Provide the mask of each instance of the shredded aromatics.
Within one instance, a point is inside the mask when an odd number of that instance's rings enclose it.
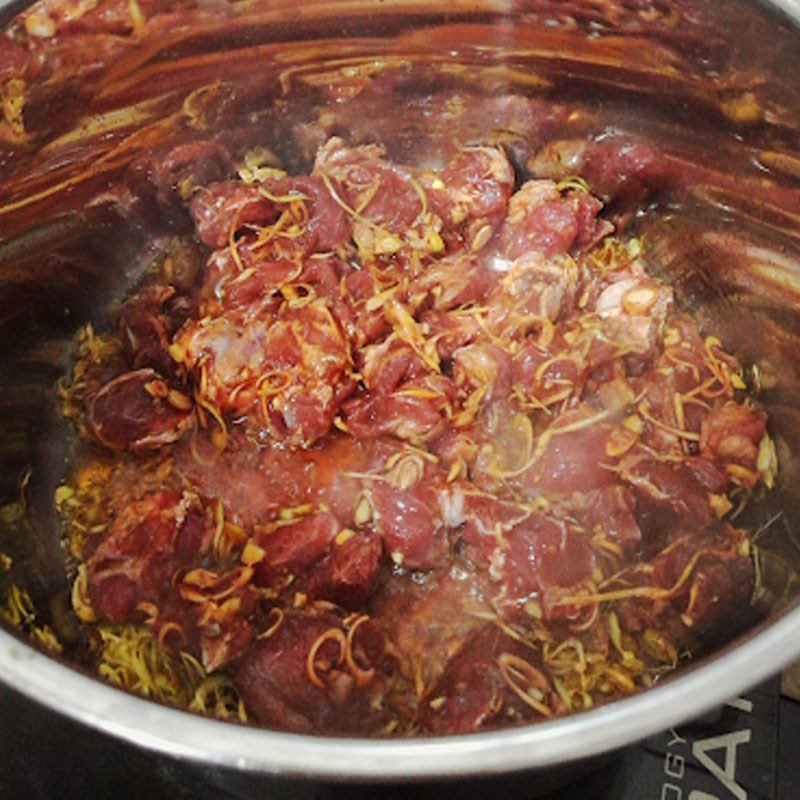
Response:
[[[306,672],[310,682],[319,688],[324,689],[325,685],[319,673],[320,668],[317,657],[320,651],[326,643],[331,642],[337,644],[339,651],[335,665],[341,664],[345,658],[347,651],[347,643],[345,634],[339,628],[334,628],[327,631],[319,637],[317,639],[309,650],[306,660]],[[325,666],[330,669],[330,664],[326,664]]]
[[[754,576],[752,536],[733,526],[747,503],[779,481],[778,448],[748,387],[750,371],[678,309],[673,291],[649,273],[644,242],[612,235],[588,176],[525,183],[515,191],[515,173],[496,137],[455,147],[440,171],[396,165],[375,145],[349,146],[335,138],[320,147],[311,175],[291,176],[268,148],[234,157],[239,179],[192,186],[184,197],[198,234],[157,261],[103,334],[86,326],[78,336],[71,378],[59,385],[60,408],[79,434],[69,473],[54,495],[69,558],[73,610],[91,637],[98,674],[118,686],[200,713],[298,731],[405,735],[463,731],[550,718],[646,689],[726,624],[730,607],[748,602]],[[25,595],[11,596],[2,616],[47,643],[47,628],[36,629]],[[206,125],[205,109],[220,87],[209,86],[188,98],[183,111],[193,126]],[[369,65],[344,59],[358,81]]]
[[[47,625],[36,625],[36,611],[29,594],[14,583],[8,589],[5,602],[0,604],[0,617],[6,624],[19,629],[26,633],[31,641],[46,649],[57,653],[62,651],[62,646],[53,630]]]
[[[542,673],[526,660],[508,653],[503,653],[496,659],[503,678],[518,697],[544,717],[551,717],[553,712],[550,706],[546,703],[548,687],[548,682]]]
[[[0,139],[4,139],[12,143],[21,143],[27,141],[23,112],[25,104],[25,94],[26,86],[24,80],[17,78],[11,78],[0,87],[0,105],[3,117],[0,121]]]
[[[120,626],[100,625],[96,628],[100,638],[98,650],[98,674],[115,685],[178,707],[184,707],[222,719],[237,719],[243,722],[247,721],[246,712],[234,684],[227,677],[220,675],[208,676],[200,663],[188,653],[171,654],[159,645],[156,638],[147,630],[130,625]]]

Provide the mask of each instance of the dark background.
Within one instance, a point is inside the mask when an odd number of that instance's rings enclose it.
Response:
[[[276,798],[362,798],[409,797],[466,799],[470,797],[563,800],[659,800],[663,786],[664,751],[670,735],[657,736],[610,759],[570,787],[541,794],[544,787],[541,776],[521,776],[501,782],[427,785],[408,787],[342,787],[287,783],[266,791],[256,791],[239,777],[168,759],[89,730],[38,705],[5,688],[0,688],[0,800],[130,800],[226,800],[251,796],[269,799]],[[800,795],[800,705],[780,696],[777,679],[746,695],[754,703],[753,712],[745,717],[728,707],[678,730],[689,741],[747,726],[752,730],[752,742],[737,749],[736,779],[747,792],[748,800],[796,800]],[[682,800],[687,800],[692,788],[700,788],[718,800],[728,800],[734,796],[713,777],[687,757],[687,770],[682,782]],[[715,761],[724,767],[724,751],[717,751]],[[576,775],[580,770],[571,766],[566,774]],[[667,794],[667,800],[681,800],[677,795]]]

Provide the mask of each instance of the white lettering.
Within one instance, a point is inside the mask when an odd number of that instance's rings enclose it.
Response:
[[[668,744],[668,747],[672,747],[675,744],[682,744],[686,743],[686,739],[682,738],[675,729],[670,729],[670,733],[672,737]]]
[[[739,697],[741,698],[735,698],[727,702],[725,705],[747,713],[752,712],[753,704],[749,699]]]
[[[739,800],[747,800],[747,791],[737,783],[735,777],[736,769],[737,747],[750,741],[751,737],[751,729],[746,729],[728,734],[694,742],[692,746],[692,755],[712,774]],[[724,766],[720,767],[708,754],[710,752],[724,747]],[[696,798],[690,796],[690,800],[702,800],[704,796],[700,795]]]
[[[671,753],[666,753],[665,760],[664,770],[667,775],[680,779],[684,776],[685,760],[683,756]]]

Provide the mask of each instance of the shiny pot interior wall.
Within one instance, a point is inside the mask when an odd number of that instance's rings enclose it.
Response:
[[[379,141],[395,160],[435,166],[437,143],[453,137],[503,142],[522,179],[548,167],[553,157],[540,149],[547,142],[628,140],[647,143],[659,154],[660,179],[625,191],[606,210],[623,234],[643,237],[647,265],[673,283],[681,301],[748,366],[752,385],[769,414],[781,464],[777,490],[745,522],[758,530],[759,566],[758,612],[775,611],[794,599],[800,555],[800,462],[800,163],[800,32],[777,14],[744,2],[606,2],[599,0],[504,2],[282,2],[175,4],[175,15],[121,28],[95,46],[72,47],[43,37],[27,62],[0,63],[5,115],[0,131],[0,528],[0,551],[11,557],[10,569],[0,571],[0,597],[16,584],[32,595],[38,622],[50,624],[65,646],[64,657],[80,664],[85,644],[69,608],[69,587],[51,498],[64,468],[67,431],[56,411],[54,386],[69,365],[71,336],[86,321],[102,327],[108,304],[122,295],[186,223],[165,198],[137,194],[134,166],[151,150],[199,138],[216,138],[234,152],[267,145],[289,170],[306,168],[318,141],[335,133],[354,143]],[[514,97],[535,97],[537,114],[514,117]],[[13,80],[24,81],[24,107],[15,114]]]

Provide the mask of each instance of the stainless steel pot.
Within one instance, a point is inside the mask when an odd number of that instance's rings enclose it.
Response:
[[[246,99],[249,106],[284,113],[279,89],[294,79],[364,60],[448,63],[451,71],[474,70],[491,93],[504,80],[513,92],[546,92],[644,126],[677,131],[687,145],[698,136],[694,159],[732,163],[770,152],[759,164],[761,178],[800,195],[800,105],[795,83],[800,43],[800,0],[773,0],[770,13],[743,6],[716,29],[719,37],[731,36],[733,59],[728,75],[715,74],[714,59],[691,39],[694,7],[712,16],[726,4],[663,1],[641,15],[637,4],[517,2],[502,0],[440,4],[407,1],[388,6],[377,2],[251,3],[215,24],[206,17],[194,27],[155,32],[136,49],[115,56],[110,68],[92,68],[74,77],[45,73],[30,112],[38,144],[0,152],[0,458],[3,465],[0,549],[13,552],[12,574],[53,617],[64,596],[64,572],[50,500],[63,457],[52,405],[51,385],[65,365],[67,337],[81,321],[99,317],[99,304],[120,291],[141,267],[142,231],[110,228],[101,204],[87,205],[87,198],[113,189],[132,154],[114,145],[135,141],[147,124],[156,143],[172,135],[171,122],[189,92],[218,79],[242,84],[257,67],[266,82]],[[783,466],[776,500],[784,516],[762,541],[761,604],[769,613],[741,635],[649,691],[609,705],[537,725],[475,735],[390,741],[291,735],[213,721],[131,696],[32,646],[13,630],[0,630],[0,680],[58,712],[131,742],[175,756],[266,774],[376,780],[496,774],[563,763],[603,753],[695,716],[777,672],[800,654],[800,614],[794,570],[800,559],[794,536],[800,524],[796,455],[800,453],[800,209],[791,193],[784,205],[759,213],[744,182],[742,192],[692,185],[679,202],[666,203],[663,225],[628,219],[630,226],[643,225],[666,274],[733,351],[759,366],[766,379],[761,399],[770,412]],[[191,68],[168,68],[191,52],[203,55]],[[119,108],[137,108],[129,127],[117,125]],[[688,22],[685,29],[666,23],[672,6]],[[52,191],[46,172],[62,169],[65,182]],[[725,217],[725,231],[707,236],[710,219]],[[235,13],[246,14],[253,13],[245,30]],[[742,20],[752,23],[751,36],[743,36]],[[19,480],[24,476],[24,501],[18,500]],[[0,1],[0,14],[18,4]],[[230,53],[216,63],[209,54]]]

